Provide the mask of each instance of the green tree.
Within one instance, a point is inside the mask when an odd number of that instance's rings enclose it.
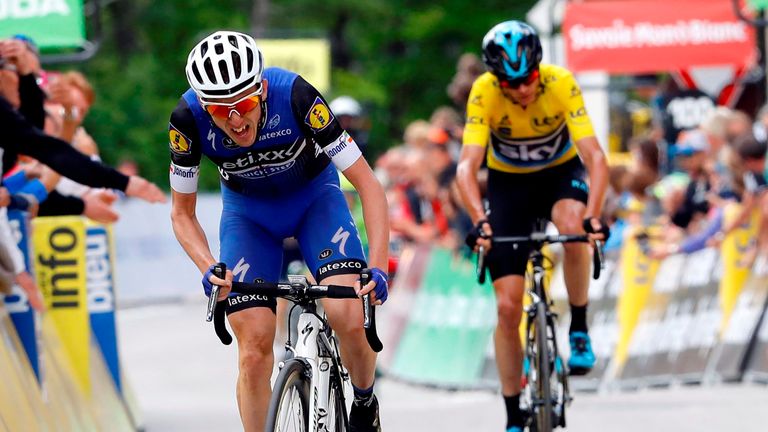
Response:
[[[347,93],[366,103],[372,120],[371,144],[375,154],[400,141],[405,124],[417,118],[427,118],[437,106],[451,103],[446,94],[446,87],[454,74],[457,59],[464,52],[480,52],[481,38],[493,24],[506,19],[521,19],[534,2],[444,0],[439,4],[427,1],[385,0],[347,1],[273,0],[266,9],[269,23],[260,23],[268,35],[317,34],[329,37],[332,42],[333,66],[331,97]],[[254,14],[254,1],[196,0],[120,0],[109,4],[104,13],[104,40],[100,51],[93,59],[81,65],[67,65],[62,69],[82,69],[97,89],[97,101],[86,121],[86,126],[99,144],[104,160],[111,164],[129,158],[139,163],[142,174],[162,185],[167,185],[168,150],[167,125],[170,113],[187,87],[184,70],[187,53],[201,37],[218,28],[246,30],[256,27],[249,21]],[[201,188],[214,189],[219,185],[216,170],[206,165],[201,182]]]

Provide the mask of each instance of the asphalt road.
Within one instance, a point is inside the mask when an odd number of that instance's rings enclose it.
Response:
[[[147,431],[241,431],[236,405],[234,389],[236,378],[236,347],[221,345],[213,332],[212,325],[204,322],[204,307],[203,298],[171,305],[160,305],[119,310],[118,317],[120,347],[124,370],[140,402]],[[675,432],[700,431],[766,431],[766,411],[768,407],[768,387],[743,384],[711,387],[688,387],[620,393],[596,394],[578,394],[569,412],[569,431]],[[414,386],[381,378],[377,384],[377,393],[381,402],[382,426],[387,432],[431,431],[450,432],[503,431],[503,406],[500,396],[487,391],[451,392]]]

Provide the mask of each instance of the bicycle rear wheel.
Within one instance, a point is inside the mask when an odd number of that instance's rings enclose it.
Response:
[[[266,431],[275,432],[309,432],[309,390],[310,384],[305,369],[305,364],[298,360],[292,359],[287,361],[281,370],[276,380],[271,397],[266,420]]]
[[[534,332],[534,336],[536,351],[535,359],[532,366],[535,368],[535,399],[533,408],[534,420],[537,432],[551,432],[553,429],[553,405],[551,387],[551,363],[548,339],[548,328],[547,323],[546,308],[544,304],[540,302],[536,306],[536,314]]]

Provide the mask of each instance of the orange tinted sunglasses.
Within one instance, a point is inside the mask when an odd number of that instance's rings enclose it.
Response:
[[[220,118],[225,120],[229,118],[234,111],[241,117],[256,108],[261,102],[261,88],[259,90],[244,97],[233,103],[201,102],[205,110],[212,116]]]
[[[540,75],[538,69],[532,72],[529,76],[523,78],[512,80],[499,80],[501,87],[506,88],[510,88],[516,90],[522,85],[530,85],[539,79]]]

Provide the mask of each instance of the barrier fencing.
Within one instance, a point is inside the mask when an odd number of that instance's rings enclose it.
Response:
[[[115,282],[114,242],[110,228],[90,223],[80,217],[37,217],[30,224],[24,213],[10,212],[9,219],[29,268],[41,288],[46,307],[45,312],[35,312],[30,306],[24,291],[15,285],[0,307],[0,397],[0,424],[8,430],[24,430],[133,431],[142,429],[142,421],[134,398],[120,365],[115,322]]]
[[[752,218],[724,241],[719,248],[707,248],[689,255],[673,255],[661,261],[650,259],[645,252],[648,246],[636,236],[648,229],[629,230],[621,251],[607,255],[604,273],[590,287],[589,325],[598,362],[591,374],[571,379],[576,390],[624,389],[679,384],[700,384],[745,380],[768,383],[768,257],[761,257],[749,266],[744,260],[755,237],[758,219]],[[492,339],[496,318],[495,298],[489,283],[480,287],[475,280],[473,263],[444,249],[422,246],[405,249],[387,308],[395,323],[389,321],[388,354],[380,359],[380,367],[391,376],[411,382],[449,388],[485,388],[498,386]],[[559,317],[559,345],[565,357],[569,356],[567,338],[570,317],[561,267],[556,267],[550,289]],[[739,208],[727,208],[726,220],[734,215]]]

